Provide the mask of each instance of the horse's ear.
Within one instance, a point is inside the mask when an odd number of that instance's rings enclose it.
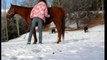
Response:
[[[14,4],[10,3],[12,7],[12,5]]]

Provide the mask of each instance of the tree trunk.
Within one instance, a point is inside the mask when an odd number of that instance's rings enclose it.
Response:
[[[103,3],[104,5],[104,0],[100,1],[102,2],[102,17],[104,17],[104,7]]]
[[[78,19],[76,19],[77,29],[79,28]]]
[[[4,5],[3,3],[4,15],[5,24],[6,34],[6,40],[8,40],[8,32],[7,25],[6,14],[6,0],[3,0]]]
[[[76,15],[75,13],[76,17],[75,18],[77,26],[77,30],[79,27],[79,20],[78,22],[79,15],[79,11]]]
[[[16,18],[16,22],[17,32],[18,36],[20,36],[19,25],[19,21],[16,15],[15,18],[16,16],[15,20]],[[14,0],[14,2],[17,6],[17,0]]]
[[[19,24],[19,19],[16,19],[16,24],[18,36],[20,36]]]

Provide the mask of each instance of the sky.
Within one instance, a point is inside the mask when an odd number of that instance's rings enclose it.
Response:
[[[11,2],[13,5],[14,3],[13,2],[15,1],[13,0],[6,0],[6,8],[9,9]],[[24,0],[18,0],[16,1],[20,1],[20,2]],[[0,6],[3,6],[3,0],[2,1],[2,5]]]
[[[12,2],[13,5],[14,3],[13,4],[14,0],[6,0],[6,8],[9,9],[9,8]],[[24,0],[17,0],[18,2],[22,2]],[[50,5],[50,2],[53,0],[47,0],[49,3]],[[1,8],[3,5],[3,0],[2,1],[2,3]]]

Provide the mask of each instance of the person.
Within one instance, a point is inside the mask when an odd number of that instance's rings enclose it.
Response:
[[[48,10],[46,1],[44,0],[39,0],[39,2],[35,5],[31,11],[30,16],[30,18],[34,19],[32,21],[32,23],[30,29],[30,31],[27,44],[30,44],[31,43],[31,39],[33,32],[35,29],[36,24],[38,24],[39,38],[39,43],[43,44],[42,43],[42,30],[43,28],[42,23],[45,23],[45,17],[50,17],[49,13],[48,15]]]

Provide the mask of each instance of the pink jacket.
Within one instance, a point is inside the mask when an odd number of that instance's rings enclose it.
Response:
[[[44,20],[45,23],[45,17],[50,17],[50,15],[48,15],[48,12],[46,4],[42,1],[40,2],[34,6],[34,7],[31,11],[30,18],[38,17]]]

